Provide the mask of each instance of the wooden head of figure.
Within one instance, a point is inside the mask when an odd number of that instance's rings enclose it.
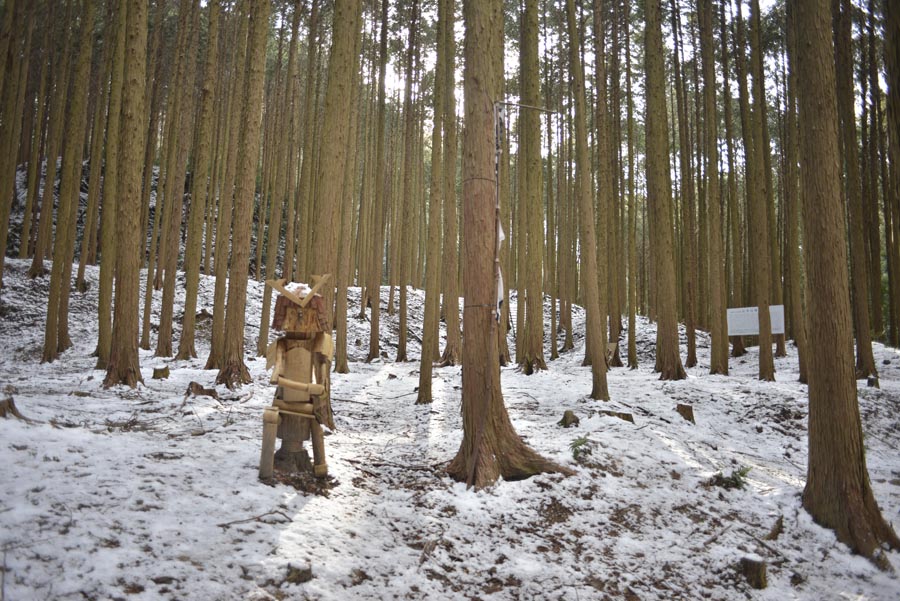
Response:
[[[276,300],[272,326],[273,330],[283,331],[289,336],[310,337],[325,330],[327,326],[325,315],[323,298],[316,293],[330,278],[330,273],[325,276],[313,276],[314,286],[302,296],[290,288],[285,279],[273,280],[268,280],[267,284],[280,293]]]

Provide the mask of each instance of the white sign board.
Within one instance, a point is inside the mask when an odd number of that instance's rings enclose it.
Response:
[[[750,336],[759,334],[758,307],[744,307],[742,308],[731,308],[727,309],[728,336]],[[769,306],[769,310],[772,334],[785,334],[784,317],[784,305]]]

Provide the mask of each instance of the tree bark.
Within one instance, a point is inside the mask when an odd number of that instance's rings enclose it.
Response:
[[[652,209],[655,275],[658,293],[655,307],[658,319],[655,369],[663,380],[678,380],[686,377],[679,353],[676,306],[675,271],[671,190],[666,148],[667,124],[665,101],[663,53],[660,0],[648,0],[646,4],[645,51],[646,91],[647,203]]]
[[[465,47],[465,129],[463,159],[464,258],[466,265],[464,276],[465,302],[464,306],[463,389],[462,393],[463,437],[459,451],[447,469],[451,477],[477,489],[491,486],[501,475],[505,480],[522,479],[541,472],[554,471],[568,473],[566,469],[542,458],[522,441],[513,428],[505,407],[500,386],[499,355],[497,351],[497,320],[496,301],[499,209],[496,194],[494,162],[494,106],[500,74],[495,72],[492,53],[503,52],[498,42],[503,24],[502,3],[498,0],[465,0],[464,8],[466,30]]]
[[[806,257],[809,286],[808,313],[811,348],[823,350],[809,356],[809,455],[807,483],[802,496],[803,505],[817,523],[835,530],[838,539],[859,553],[873,559],[884,567],[888,564],[880,545],[898,549],[900,541],[881,515],[872,493],[867,472],[853,365],[852,333],[844,220],[841,198],[841,175],[838,139],[838,112],[835,94],[835,67],[832,54],[831,29],[827,0],[798,0],[797,5],[798,86],[800,110],[801,146],[800,158],[804,209],[803,214],[807,248]]]
[[[249,276],[248,271],[253,204],[260,143],[261,112],[257,109],[262,103],[264,83],[266,38],[270,5],[269,0],[250,0],[249,8],[250,24],[247,44],[248,54],[243,117],[239,146],[240,161],[235,193],[234,228],[232,239],[232,260],[229,271],[227,313],[225,327],[223,360],[216,378],[217,382],[232,388],[250,381],[250,376],[244,361],[244,328],[246,313],[246,293]]]
[[[122,384],[132,387],[143,381],[140,371],[138,349],[138,320],[140,273],[144,236],[141,230],[142,180],[142,160],[147,132],[144,95],[146,83],[145,71],[147,48],[147,0],[119,0],[120,10],[127,10],[126,44],[123,89],[121,133],[122,149],[119,166],[123,193],[117,204],[118,215],[116,222],[120,240],[116,273],[114,315],[112,345],[104,383],[105,387]]]

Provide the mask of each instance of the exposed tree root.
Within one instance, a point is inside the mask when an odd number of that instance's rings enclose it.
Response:
[[[242,385],[251,382],[251,378],[247,368],[242,361],[226,363],[220,369],[216,379],[216,384],[224,384],[230,391]]]

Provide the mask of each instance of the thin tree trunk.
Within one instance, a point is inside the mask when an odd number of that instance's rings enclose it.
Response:
[[[182,360],[196,357],[195,342],[195,330],[197,299],[199,284],[200,255],[207,200],[209,193],[209,176],[213,128],[214,92],[217,87],[217,73],[220,0],[210,0],[208,16],[209,23],[207,52],[205,62],[203,81],[201,91],[197,153],[194,162],[188,236],[186,245],[184,265],[185,277],[185,301],[181,335],[178,353],[176,358]]]
[[[726,314],[727,299],[724,238],[722,231],[718,173],[717,118],[715,91],[716,84],[712,29],[713,4],[711,0],[701,0],[698,9],[700,20],[701,51],[703,67],[705,127],[706,187],[709,231],[709,320],[712,343],[710,362],[710,373],[728,375],[728,348]]]
[[[597,273],[597,244],[592,196],[593,187],[591,182],[588,158],[584,82],[584,73],[579,50],[580,46],[573,0],[567,0],[566,6],[570,51],[570,69],[574,80],[576,165],[578,181],[577,185],[581,244],[583,301],[587,314],[587,345],[590,345],[589,355],[594,359],[591,364],[592,382],[591,399],[609,400],[607,385],[604,341],[605,337],[605,315],[600,304],[600,289]]]

